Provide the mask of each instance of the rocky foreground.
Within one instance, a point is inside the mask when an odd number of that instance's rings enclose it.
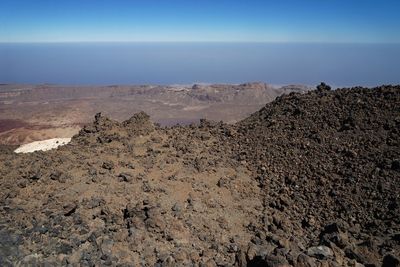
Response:
[[[0,160],[0,265],[53,266],[57,265],[80,266],[371,266],[400,266],[400,86],[385,86],[373,89],[355,88],[330,91],[328,86],[320,85],[318,89],[304,94],[291,93],[280,97],[248,118],[234,125],[202,120],[199,125],[181,126],[162,128],[152,123],[146,114],[140,113],[121,123],[97,114],[93,123],[83,128],[69,144],[56,150],[16,155],[11,148],[2,147]]]

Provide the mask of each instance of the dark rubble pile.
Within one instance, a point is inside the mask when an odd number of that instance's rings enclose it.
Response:
[[[323,259],[336,259],[336,265],[348,265],[353,261],[369,266],[379,266],[382,262],[382,258],[393,253],[399,256],[400,208],[400,87],[383,87],[372,89],[355,88],[331,91],[329,87],[321,85],[319,89],[303,95],[297,94],[284,95],[237,125],[240,141],[237,150],[238,159],[248,161],[257,176],[264,193],[264,213],[262,229],[267,233],[275,233],[277,241],[288,240],[288,244],[282,244],[283,251],[278,253],[286,255],[288,251],[301,251],[311,254],[317,253]],[[305,248],[323,246],[324,252],[317,250],[311,251]],[[292,257],[288,259],[291,264],[295,262]],[[391,257],[387,256],[388,263]]]
[[[260,266],[400,266],[400,87],[389,86],[370,89],[358,88],[334,90],[323,84],[317,90],[302,94],[293,93],[282,96],[245,120],[233,125],[203,120],[197,125],[162,128],[153,124],[145,113],[139,113],[121,123],[97,114],[93,123],[84,127],[71,143],[56,150],[15,155],[9,148],[0,147],[0,266],[7,266]]]

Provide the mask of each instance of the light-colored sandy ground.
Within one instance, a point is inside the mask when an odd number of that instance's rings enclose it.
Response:
[[[53,139],[49,139],[41,141],[37,141],[20,146],[20,147],[13,152],[17,153],[28,153],[41,150],[45,151],[57,148],[59,146],[65,145],[71,141],[71,138],[51,138]]]

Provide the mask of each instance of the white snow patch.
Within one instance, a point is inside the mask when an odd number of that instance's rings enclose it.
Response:
[[[61,146],[67,144],[71,141],[71,138],[53,138],[51,139],[44,140],[40,141],[37,141],[30,143],[22,145],[13,152],[18,153],[28,153],[40,150],[45,151],[57,148],[59,146]]]

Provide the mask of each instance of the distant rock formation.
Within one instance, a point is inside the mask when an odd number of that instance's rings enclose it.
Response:
[[[246,83],[241,85],[219,84],[195,84],[191,87],[183,85],[159,86],[144,85],[138,86],[123,86],[115,85],[99,87],[91,87],[43,85],[34,86],[0,85],[0,107],[3,112],[0,113],[0,144],[21,144],[58,137],[68,138],[77,133],[84,124],[89,123],[93,115],[100,110],[112,119],[125,120],[132,114],[142,110],[148,112],[155,121],[163,125],[170,125],[197,121],[201,118],[220,120],[231,123],[241,120],[256,111],[266,103],[272,101],[278,96],[284,93],[308,91],[306,86],[293,86],[286,88],[278,88],[262,83]]]

